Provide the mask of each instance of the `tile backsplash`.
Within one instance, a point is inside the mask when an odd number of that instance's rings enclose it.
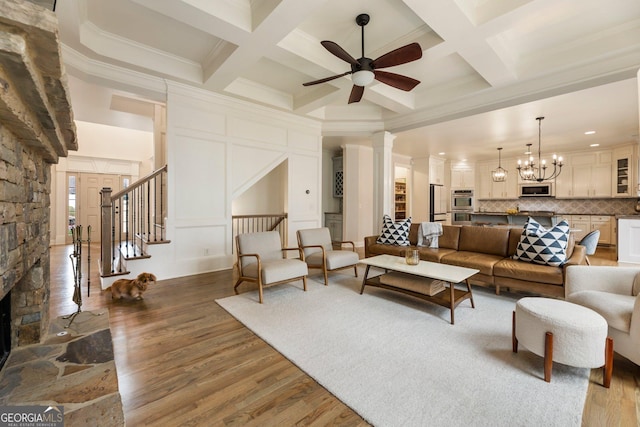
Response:
[[[589,199],[560,199],[540,197],[533,197],[529,198],[524,198],[504,200],[478,200],[476,208],[477,211],[491,212],[505,212],[507,209],[519,207],[520,211],[528,211],[532,210],[543,211],[552,211],[558,214],[568,214],[607,215],[629,215],[636,214],[635,207],[638,199],[623,198]]]

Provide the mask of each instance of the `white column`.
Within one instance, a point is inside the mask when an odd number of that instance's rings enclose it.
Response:
[[[393,143],[396,136],[386,131],[373,134],[373,224],[381,224],[383,215],[387,214],[394,218],[394,174],[392,153]]]

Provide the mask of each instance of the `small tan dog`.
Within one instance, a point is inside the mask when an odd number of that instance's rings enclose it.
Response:
[[[117,280],[108,288],[105,290],[111,290],[112,295],[112,299],[121,299],[125,296],[138,300],[143,299],[143,292],[147,290],[148,285],[156,283],[156,278],[155,274],[143,272],[134,279],[121,279]]]

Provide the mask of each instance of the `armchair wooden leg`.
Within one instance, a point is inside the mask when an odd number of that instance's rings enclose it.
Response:
[[[237,290],[238,286],[244,281],[240,278],[239,277],[235,285],[234,286],[234,291],[236,295],[240,293]]]
[[[326,268],[327,267],[323,268],[324,278],[324,282],[325,286],[328,286],[328,274]]]
[[[357,265],[354,265],[355,278],[356,277],[358,277]]]
[[[262,280],[259,279],[258,281],[259,293],[259,301],[261,305],[263,302],[263,291]]]
[[[304,275],[302,279],[303,281],[303,288],[306,293],[307,290],[307,279],[306,281],[307,277],[305,276]]]

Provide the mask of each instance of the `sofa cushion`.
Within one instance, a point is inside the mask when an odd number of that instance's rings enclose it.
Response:
[[[557,285],[563,285],[563,268],[524,262],[510,258],[505,258],[494,265],[493,270],[494,276],[526,281]]]
[[[493,268],[495,264],[504,258],[501,256],[477,252],[461,251],[457,251],[445,255],[441,258],[441,262],[445,264],[455,265],[469,268],[478,269],[480,273],[489,276],[493,276]]]
[[[514,258],[521,261],[551,266],[560,266],[567,261],[566,252],[569,239],[569,224],[564,220],[547,230],[530,216],[524,227]]]
[[[509,230],[502,228],[475,226],[463,226],[460,231],[458,247],[459,251],[475,252],[505,257],[507,256]]]
[[[390,216],[385,214],[383,217],[383,225],[381,233],[377,239],[377,243],[400,246],[409,246],[409,229],[411,225],[411,219],[410,217],[404,220],[395,223]]]
[[[574,303],[590,308],[603,316],[610,327],[628,333],[630,329],[630,324],[636,297],[627,295],[623,295],[600,291],[586,290],[585,291],[575,292],[568,296],[567,300]]]
[[[408,248],[405,246],[398,246],[385,244],[375,243],[368,246],[367,249],[369,256],[375,256],[383,254],[386,254],[403,257],[405,256],[405,252]]]
[[[421,261],[422,260],[433,262],[440,262],[443,257],[448,254],[457,252],[453,249],[445,248],[437,248],[420,247],[418,248],[419,252]]]

